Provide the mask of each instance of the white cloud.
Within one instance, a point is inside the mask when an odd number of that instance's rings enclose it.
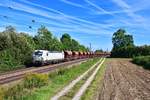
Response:
[[[144,21],[144,18],[141,16],[134,13],[132,9],[135,9],[133,8],[124,1],[122,0],[111,0],[118,5],[118,6],[122,8],[124,12],[126,12],[128,16],[132,17],[135,21],[139,22]]]
[[[85,6],[75,3],[71,2],[67,0],[59,0],[65,3],[73,6],[83,8],[87,8]]]
[[[112,13],[107,11],[99,6],[95,4],[88,0],[84,0],[85,2],[94,7],[100,11],[106,14],[108,14],[112,15]]]

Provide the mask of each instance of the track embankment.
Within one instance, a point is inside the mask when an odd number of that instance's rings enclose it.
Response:
[[[32,72],[39,73],[47,73],[56,69],[63,67],[67,67],[75,65],[85,61],[89,59],[80,59],[78,60],[77,60],[66,62],[61,63],[57,64],[44,66],[42,67],[35,68],[31,68],[27,69],[29,68],[22,70],[18,71],[20,70],[13,71],[5,74],[0,75],[0,85],[5,84],[7,84],[18,80],[23,78],[27,73],[34,73]]]
[[[150,71],[144,69],[136,65],[131,63],[130,60],[126,59],[110,59],[106,64],[107,68],[105,74],[102,87],[100,92],[99,95],[98,100],[150,100]]]

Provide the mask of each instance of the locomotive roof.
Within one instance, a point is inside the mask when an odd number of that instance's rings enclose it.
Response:
[[[62,51],[54,51],[42,50],[35,50],[35,52],[40,51],[40,52],[44,52],[55,53],[60,53]]]

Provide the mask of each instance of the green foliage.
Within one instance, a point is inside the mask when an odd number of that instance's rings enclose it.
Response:
[[[35,88],[43,86],[48,84],[48,81],[49,79],[47,74],[41,74],[33,73],[29,73],[31,74],[27,74],[24,79],[24,87],[26,88],[30,88],[28,89],[32,88]]]
[[[150,46],[144,45],[146,46],[129,46],[116,49],[112,50],[111,55],[113,57],[126,57],[126,58],[138,56],[145,56],[150,55]]]
[[[34,73],[32,74],[27,74],[22,82],[19,83],[13,86],[6,88],[3,87],[2,89],[0,86],[0,100],[23,100],[24,97],[32,92],[33,88],[39,88],[48,84],[49,80],[48,74],[40,74]]]
[[[50,50],[51,49],[52,39],[52,34],[46,27],[42,26],[38,29],[38,34],[34,37],[34,41],[35,41],[37,47],[35,48],[38,49],[43,49]]]
[[[129,49],[134,47],[133,39],[132,35],[128,35],[124,34],[127,32],[123,29],[119,29],[118,31],[114,33],[112,38],[113,48],[111,54],[112,57],[130,57],[130,51],[128,54]]]
[[[5,89],[6,92],[4,94],[4,98],[7,100],[19,100],[26,94],[24,90],[24,88],[22,84],[18,84],[14,86],[9,88],[6,90]]]
[[[132,61],[137,64],[140,65],[144,66],[143,67],[143,68],[148,69],[150,70],[150,56],[137,56],[139,57],[134,57]]]
[[[2,42],[0,44],[0,49],[1,47],[0,52],[0,70],[8,70],[15,69],[19,66],[24,64],[28,61],[26,60],[29,59],[31,55],[32,51],[34,48],[31,43],[32,39],[29,35],[22,33],[20,33],[20,34],[15,31],[10,25],[9,28],[8,26],[4,32],[0,32],[0,38],[2,38]]]
[[[100,53],[105,52],[101,49],[97,50],[95,50],[95,53]]]
[[[53,43],[51,45],[51,50],[54,51],[52,50],[57,51],[62,51],[63,50],[63,46],[61,42],[55,37],[53,39]]]
[[[84,46],[79,44],[78,41],[77,42],[74,38],[73,40],[70,35],[66,33],[62,35],[61,39],[60,39],[63,45],[63,50],[67,50],[78,51],[89,51],[89,49]]]
[[[4,87],[3,89],[0,85],[0,100],[3,100],[5,94]]]
[[[61,39],[60,39],[63,45],[63,49],[66,50],[71,50],[72,44],[71,46],[72,42],[71,37],[69,34],[66,33],[62,35]]]
[[[128,35],[124,34],[127,32],[123,29],[119,29],[118,31],[113,34],[112,41],[113,45],[113,49],[116,49],[127,46],[134,46],[133,42],[133,38],[132,35]]]

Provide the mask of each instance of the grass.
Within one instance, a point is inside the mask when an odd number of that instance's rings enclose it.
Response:
[[[137,56],[139,57],[134,57],[132,61],[134,63],[142,66],[143,68],[148,69],[150,70],[150,56]]]
[[[96,100],[96,96],[97,97],[102,85],[102,82],[104,75],[106,67],[105,63],[106,63],[108,59],[106,59],[106,60],[101,67],[96,75],[95,79],[93,80],[91,84],[88,88],[84,94],[81,98],[81,100],[93,100],[94,97]]]
[[[76,66],[77,67],[74,67],[70,68],[65,71],[66,70],[62,70],[60,71],[54,72],[51,74],[50,75],[50,84],[49,82],[48,86],[45,86],[41,88],[35,89],[31,94],[24,97],[23,99],[26,100],[49,100],[50,98],[51,97],[59,91],[66,85],[74,79],[80,75],[88,69],[95,63],[100,59],[95,59],[93,60],[88,61]]]

